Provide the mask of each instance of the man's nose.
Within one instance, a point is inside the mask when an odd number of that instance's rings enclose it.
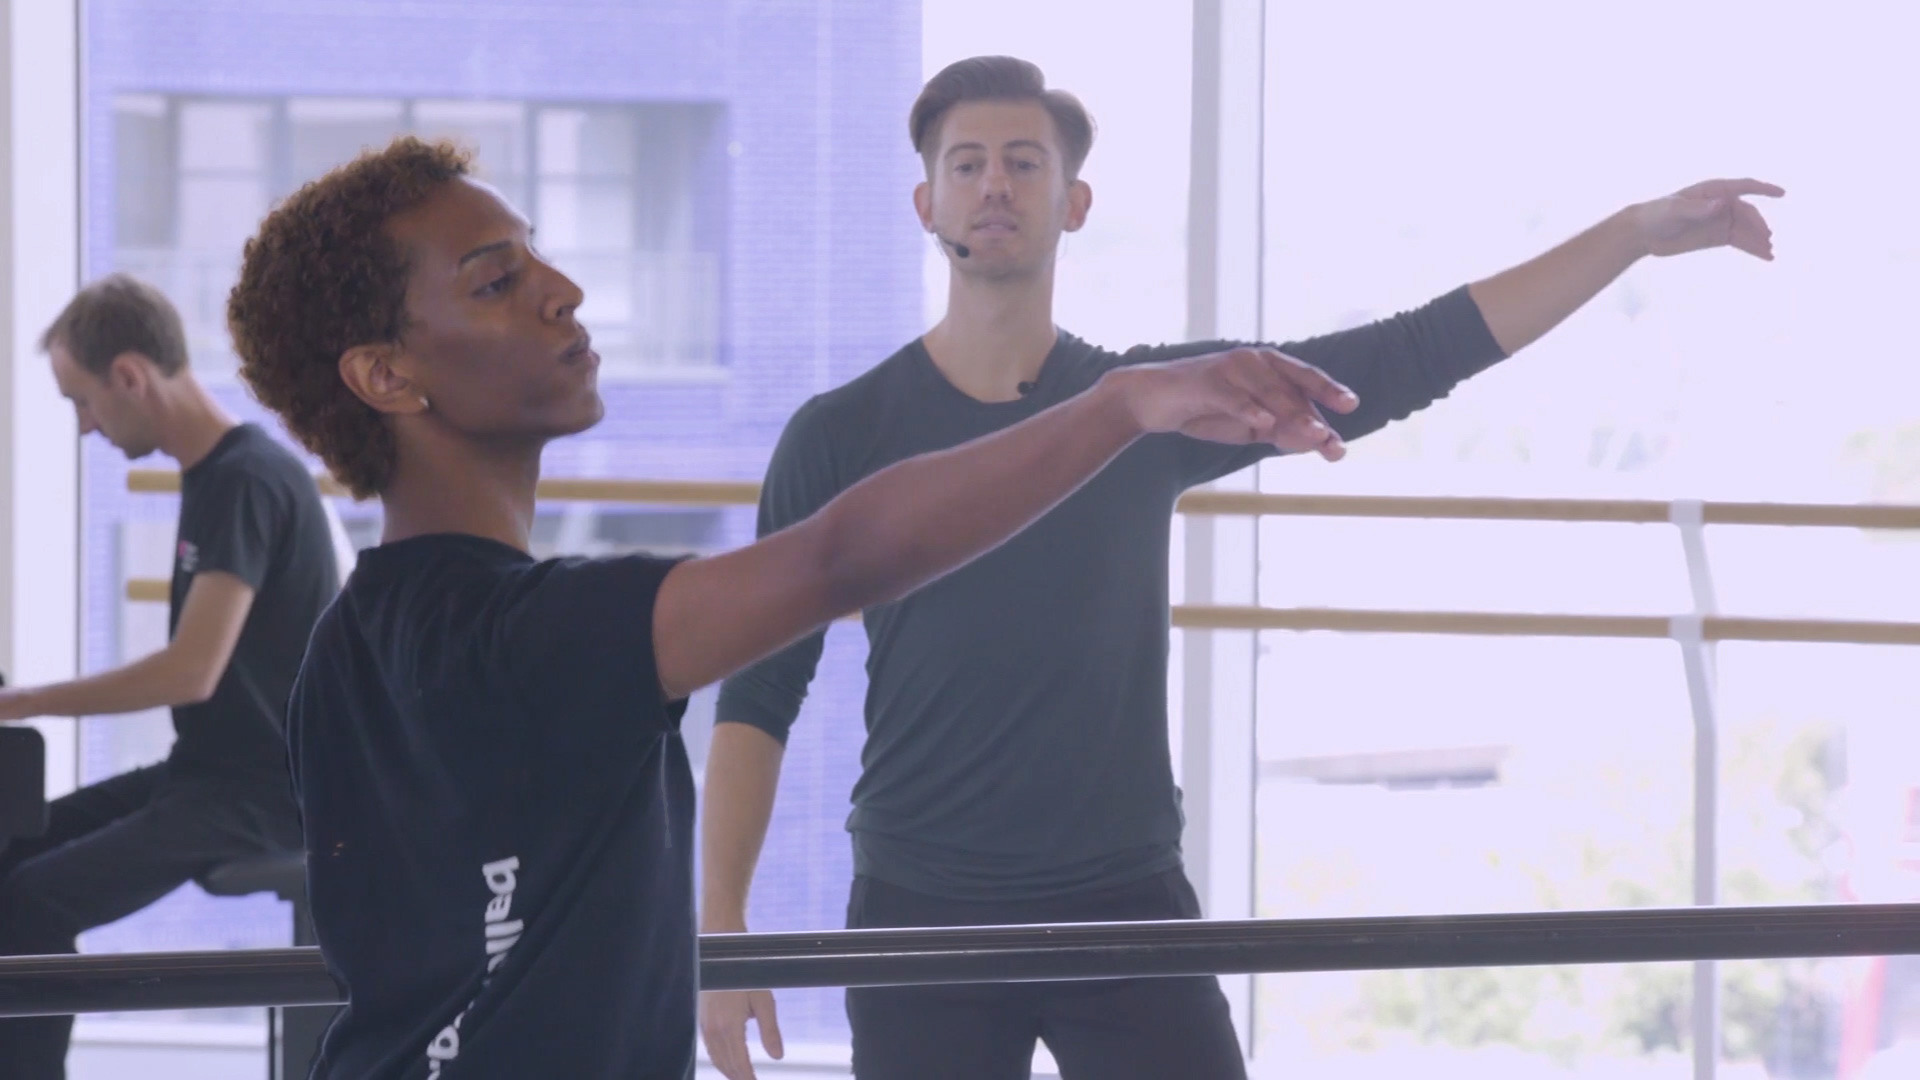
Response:
[[[1011,175],[1002,165],[991,165],[985,173],[985,194],[990,198],[1008,199],[1011,194]]]

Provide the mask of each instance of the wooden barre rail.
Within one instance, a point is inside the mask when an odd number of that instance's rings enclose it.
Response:
[[[1342,516],[1346,517],[1625,523],[1661,523],[1671,521],[1674,504],[1670,501],[1442,496],[1310,495],[1206,490],[1188,492],[1175,507],[1184,514],[1235,516]],[[670,481],[549,478],[539,483],[539,498],[551,501],[578,501],[684,506],[750,506],[758,502],[759,484],[749,481]],[[1796,504],[1753,502],[1702,502],[1705,524],[1768,526],[1804,526],[1920,530],[1920,504]],[[178,473],[165,470],[131,470],[127,479],[128,491],[142,493],[178,492]],[[331,477],[320,477],[322,492],[341,497],[346,493]]]
[[[1185,630],[1311,631],[1466,636],[1529,636],[1585,638],[1665,639],[1679,636],[1675,618],[1661,616],[1515,613],[1185,605],[1172,608],[1172,626]],[[1920,623],[1856,620],[1830,620],[1712,616],[1699,620],[1702,640],[1873,645],[1920,645]],[[126,599],[138,602],[166,602],[169,598],[166,580],[137,579],[127,582]]]

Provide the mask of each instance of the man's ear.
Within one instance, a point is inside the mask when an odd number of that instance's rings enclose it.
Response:
[[[1064,230],[1068,232],[1077,232],[1084,226],[1093,201],[1093,191],[1085,180],[1075,179],[1070,181],[1068,190],[1069,210]]]
[[[102,377],[102,381],[119,393],[136,396],[144,393],[151,384],[157,371],[151,360],[143,353],[130,350],[117,354],[110,362]]]
[[[350,347],[340,357],[338,368],[342,380],[357,397],[377,412],[392,415],[408,415],[424,412],[429,406],[424,390],[405,374],[398,364],[401,354],[397,344],[374,344]]]
[[[932,196],[930,182],[923,181],[915,186],[912,197],[915,209],[924,230],[930,233],[935,231],[932,215]]]

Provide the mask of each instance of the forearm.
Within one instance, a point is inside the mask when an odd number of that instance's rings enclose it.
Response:
[[[1509,356],[1494,337],[1478,302],[1464,285],[1414,309],[1351,328],[1281,345],[1281,350],[1318,367],[1357,393],[1360,405],[1350,413],[1328,413],[1326,418],[1343,439],[1353,441],[1409,416],[1445,397],[1461,382],[1476,375]]]
[[[1091,390],[1012,427],[946,451],[923,455],[892,465],[844,491],[816,515],[816,525],[823,530],[827,581],[836,609],[851,611],[892,600],[1003,542],[1066,497],[1105,466],[1142,432],[1110,377]]]
[[[701,926],[704,932],[726,933],[744,931],[748,893],[770,820],[785,749],[777,740],[757,728],[742,723],[720,723],[715,726],[706,767],[702,835],[702,885]]]
[[[1470,291],[1498,344],[1509,355],[1539,339],[1592,299],[1647,253],[1644,242],[1633,222],[1633,207],[1615,214],[1539,257],[1471,285]]]
[[[9,691],[6,712],[14,718],[41,716],[93,716],[135,712],[153,708],[192,704],[205,699],[211,691],[171,650],[162,650],[131,664],[77,680]]]

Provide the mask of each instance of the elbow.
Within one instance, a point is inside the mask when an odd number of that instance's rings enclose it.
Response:
[[[184,706],[198,705],[209,701],[217,691],[220,681],[221,671],[184,671],[173,696],[176,704]]]
[[[212,698],[214,690],[214,686],[195,683],[184,687],[180,693],[173,695],[178,706],[191,706],[203,704]]]

